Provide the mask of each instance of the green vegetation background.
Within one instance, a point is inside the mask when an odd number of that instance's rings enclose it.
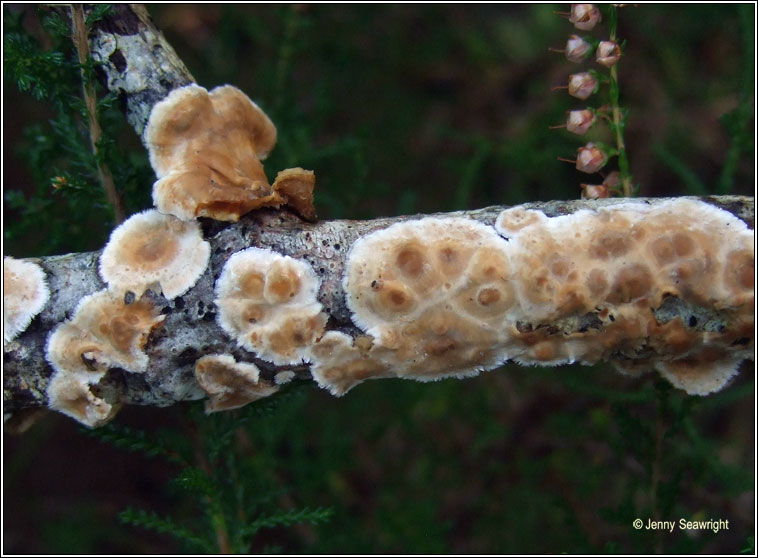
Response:
[[[717,395],[698,399],[669,388],[652,374],[636,379],[621,377],[608,366],[541,368],[505,367],[470,380],[425,384],[396,380],[368,381],[338,400],[312,385],[297,388],[272,413],[254,417],[233,430],[234,454],[245,488],[258,496],[253,511],[330,508],[330,521],[264,529],[254,535],[249,551],[332,553],[754,553],[754,366],[747,362],[735,383]],[[233,84],[243,89],[274,119],[280,139],[265,168],[271,179],[281,169],[298,165],[317,171],[316,203],[321,219],[424,213],[579,196],[579,183],[602,180],[582,175],[556,157],[570,157],[584,140],[612,141],[602,128],[582,139],[548,128],[585,103],[550,90],[578,68],[547,48],[561,48],[574,29],[554,12],[569,5],[172,5],[148,6],[153,17],[201,85]],[[621,9],[618,34],[628,42],[618,71],[623,103],[630,108],[627,142],[633,176],[642,196],[754,192],[754,5],[645,5]],[[162,553],[193,549],[175,538],[119,523],[118,514],[127,507],[150,510],[202,533],[214,519],[201,516],[174,462],[126,452],[84,435],[71,420],[51,414],[18,439],[4,434],[4,551],[8,553]],[[4,92],[4,254],[20,257],[99,249],[113,226],[81,141],[82,121],[73,113],[62,119],[56,93],[20,94],[6,61]],[[118,116],[116,103],[107,98],[102,118],[109,138],[108,153],[131,213],[149,207],[152,172],[137,137]],[[210,437],[225,419],[200,420],[197,402],[165,409],[125,408],[115,422],[151,435],[159,429],[180,438],[190,422]],[[729,519],[729,530],[664,533],[633,529],[633,519]],[[31,6],[5,5],[4,19],[21,25],[42,51],[58,46]],[[51,75],[61,96],[79,90],[70,68]],[[54,177],[65,177],[67,187],[53,189]],[[603,26],[591,33],[602,39]]]

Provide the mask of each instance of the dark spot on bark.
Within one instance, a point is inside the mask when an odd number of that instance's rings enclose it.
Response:
[[[518,321],[516,322],[516,326],[517,330],[521,333],[524,333],[531,332],[533,329],[531,324],[526,322]]]
[[[694,316],[690,316],[688,322],[689,327],[693,328],[697,325],[698,321],[696,317],[693,315]]]
[[[324,246],[328,246],[329,243],[328,240],[324,239],[326,240],[322,240],[322,245]]]
[[[170,306],[165,306],[161,309],[160,314],[167,315],[171,314],[173,310]]]
[[[611,314],[610,313],[608,317],[611,322],[615,322],[615,317]]]
[[[240,235],[242,236],[246,236],[248,231],[248,230],[247,226],[243,226],[240,231]]]
[[[140,31],[141,23],[138,17],[127,4],[114,4],[106,17],[95,23],[95,27],[110,33],[127,36],[136,34]]]
[[[717,329],[719,333],[723,333],[726,329],[726,327],[722,324],[720,325],[719,325]]]
[[[135,300],[135,293],[131,291],[127,291],[124,296],[124,305],[128,305],[132,304]]]
[[[319,273],[323,275],[325,272],[325,268],[321,267],[319,269]]]
[[[121,51],[117,49],[109,56],[109,60],[115,67],[119,73],[123,73],[127,67],[127,62],[124,56]]]
[[[174,307],[179,310],[183,309],[185,305],[184,301],[182,297],[177,297],[174,301]]]
[[[216,312],[208,312],[203,315],[202,320],[207,322],[211,322],[215,321]]]
[[[182,366],[192,364],[197,360],[198,356],[198,352],[194,347],[189,347],[181,352],[176,358],[176,362],[178,366]]]
[[[748,345],[750,341],[750,339],[746,337],[743,337],[733,342],[732,345]]]
[[[203,311],[205,306],[203,301],[198,301],[197,304],[197,308],[199,312],[201,312]]]
[[[335,243],[333,246],[334,250],[340,250],[341,247],[339,243]]]

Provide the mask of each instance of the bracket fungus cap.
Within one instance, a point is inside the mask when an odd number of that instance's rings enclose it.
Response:
[[[99,427],[110,421],[121,407],[120,402],[109,402],[95,394],[91,389],[93,381],[78,374],[56,373],[51,379],[47,389],[48,404],[50,408],[60,412],[91,428]]]
[[[3,330],[5,343],[11,341],[28,327],[31,321],[44,307],[48,300],[50,295],[44,272],[40,266],[32,262],[17,259],[10,257],[4,257],[3,290]]]
[[[195,364],[195,376],[202,389],[209,395],[209,399],[206,403],[206,413],[214,412],[239,408],[251,402],[271,395],[278,391],[279,386],[260,380],[258,367],[251,363],[237,362],[232,355],[224,354],[212,354],[199,358]]]
[[[145,141],[148,147],[150,160],[158,178],[153,189],[154,204],[161,212],[172,214],[184,220],[206,217],[227,221],[237,221],[240,216],[258,207],[279,207],[284,201],[269,184],[261,163],[276,143],[276,128],[262,110],[240,90],[230,85],[218,87],[209,93],[205,88],[192,84],[172,91],[168,96],[153,107],[145,132]]]
[[[113,231],[109,241],[101,254],[99,267],[100,275],[112,291],[133,291],[138,298],[148,289],[160,292],[168,299],[172,299],[184,293],[195,284],[206,268],[210,257],[210,244],[203,239],[200,227],[196,222],[182,221],[171,215],[165,215],[155,210],[148,210],[132,216]]]
[[[79,303],[71,320],[58,325],[48,338],[45,356],[57,373],[76,373],[99,380],[112,367],[118,367],[130,372],[145,372],[149,360],[143,349],[152,330],[163,322],[165,316],[159,315],[154,306],[147,300],[139,300],[127,305],[121,297],[116,297],[106,289],[83,298]]]

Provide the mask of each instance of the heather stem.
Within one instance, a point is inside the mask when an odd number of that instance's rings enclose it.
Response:
[[[94,85],[87,75],[84,67],[89,57],[90,53],[87,36],[88,32],[84,17],[83,4],[71,4],[73,28],[73,37],[82,69],[81,69],[83,93],[89,121],[90,139],[100,181],[105,191],[106,197],[113,209],[116,224],[122,223],[125,219],[125,213],[116,189],[114,179],[109,167],[99,154],[99,144],[102,137],[102,131],[97,116],[97,99]]]
[[[619,95],[617,63],[610,67],[610,100],[612,115],[613,128],[615,135],[622,189],[624,197],[631,197],[632,193],[632,182],[623,134],[625,123],[625,117],[622,115],[619,103]],[[612,5],[608,7],[610,11],[609,25],[610,41],[617,42],[617,10],[616,6]]]

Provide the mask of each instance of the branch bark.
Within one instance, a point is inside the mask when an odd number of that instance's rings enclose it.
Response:
[[[349,247],[360,237],[398,222],[421,217],[409,216],[362,221],[331,221],[308,224],[289,212],[262,210],[247,215],[234,225],[202,219],[204,236],[211,244],[211,259],[207,269],[194,287],[182,296],[170,301],[149,291],[145,294],[166,316],[164,325],[151,335],[145,350],[150,359],[149,370],[143,374],[131,374],[114,368],[106,379],[126,403],[164,406],[183,400],[204,397],[194,377],[194,363],[202,355],[212,353],[230,353],[239,361],[256,362],[264,379],[271,380],[278,371],[293,369],[289,366],[275,366],[238,347],[216,324],[214,284],[228,258],[236,252],[251,246],[266,247],[283,254],[308,262],[318,274],[322,282],[318,298],[330,318],[328,328],[341,330],[357,335],[362,333],[351,321],[342,286],[342,276]],[[44,358],[47,336],[59,323],[70,317],[80,298],[106,288],[97,271],[100,251],[30,259],[41,266],[47,275],[51,298],[46,307],[21,336],[4,346],[4,397],[6,412],[23,407],[46,405],[45,392],[53,371]],[[605,199],[544,202],[526,204],[520,207],[541,210],[549,217],[570,214],[582,209],[606,207],[631,201],[626,199]],[[754,227],[754,199],[737,196],[698,198],[728,211]],[[490,226],[505,207],[496,206],[474,211],[457,212],[445,216],[464,216]],[[685,322],[692,312],[691,307],[680,305],[660,309],[662,322],[681,316]],[[721,319],[716,310],[701,309],[701,323]],[[306,365],[294,368],[299,378],[310,379],[310,372]],[[638,198],[636,203],[658,205],[666,200]]]
[[[131,404],[166,406],[181,400],[205,397],[194,376],[194,363],[201,356],[211,353],[230,353],[239,361],[256,362],[263,378],[270,381],[281,369],[293,370],[292,366],[276,366],[239,347],[217,324],[214,301],[214,284],[227,260],[233,253],[251,246],[266,247],[309,263],[321,278],[319,299],[329,317],[327,328],[358,335],[364,333],[351,322],[342,285],[346,256],[351,245],[360,237],[398,222],[420,217],[410,216],[362,221],[334,221],[308,224],[287,211],[261,210],[246,216],[234,225],[201,219],[204,236],[211,244],[211,260],[205,272],[192,289],[182,296],[170,301],[149,291],[145,294],[166,316],[164,324],[151,335],[144,350],[149,358],[148,372],[139,375],[113,368],[103,382],[105,388],[117,391],[119,400]],[[126,117],[137,133],[142,135],[152,107],[173,89],[192,83],[192,77],[141,7],[133,5],[115,5],[113,14],[93,25],[89,38],[92,56],[101,62],[100,77],[108,88],[119,93]],[[49,334],[57,325],[69,318],[80,299],[106,287],[97,272],[100,251],[34,259],[46,273],[51,295],[49,302],[24,333],[4,347],[4,400],[6,414],[23,408],[46,406],[46,390],[53,372],[45,357],[45,346]],[[560,201],[524,204],[524,208],[541,210],[549,217],[571,214],[582,209],[605,207],[631,201],[623,199]],[[721,196],[699,199],[728,211],[754,228],[754,199],[737,196]],[[492,207],[479,210],[454,213],[445,216],[464,216],[490,226],[505,207]],[[692,308],[683,303],[656,310],[662,321],[691,316]],[[724,320],[715,309],[698,309],[704,321]],[[293,367],[299,379],[311,379],[307,365]],[[660,204],[662,199],[631,200],[643,204]],[[546,324],[560,330],[567,324]]]

